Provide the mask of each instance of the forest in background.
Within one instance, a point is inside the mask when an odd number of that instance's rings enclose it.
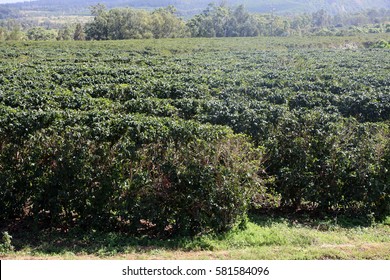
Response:
[[[32,18],[27,17],[4,19],[0,21],[0,40],[111,40],[161,38],[200,37],[240,37],[277,36],[281,37],[317,35],[324,36],[347,36],[371,33],[390,33],[390,10],[383,9],[377,10],[373,9],[365,10],[355,13],[344,13],[332,14],[324,9],[311,13],[280,15],[273,12],[269,13],[251,13],[244,5],[232,6],[225,3],[218,4],[209,4],[204,10],[188,19],[183,19],[174,5],[151,10],[130,8],[108,8],[103,4],[94,5],[89,7],[90,11],[89,16],[61,17],[44,17]]]

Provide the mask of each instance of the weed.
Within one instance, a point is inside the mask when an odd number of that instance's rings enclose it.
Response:
[[[4,254],[12,252],[14,250],[14,246],[12,244],[12,236],[6,231],[4,232],[3,233],[2,240],[0,246],[0,254]]]

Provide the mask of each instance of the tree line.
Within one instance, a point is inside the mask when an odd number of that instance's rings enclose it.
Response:
[[[188,20],[184,20],[178,16],[174,6],[148,11],[140,9],[124,8],[107,9],[102,3],[90,7],[93,19],[84,25],[80,23],[60,26],[41,26],[30,23],[21,23],[15,20],[4,21],[0,23],[0,40],[110,40],[164,38],[205,37],[244,37],[267,36],[293,36],[316,35],[334,35],[338,36],[353,35],[361,33],[377,33],[390,32],[390,10],[368,10],[357,14],[341,15],[331,15],[323,9],[314,13],[291,16],[282,16],[271,14],[253,14],[248,12],[243,5],[232,7],[225,4],[216,5],[211,4],[201,13]]]

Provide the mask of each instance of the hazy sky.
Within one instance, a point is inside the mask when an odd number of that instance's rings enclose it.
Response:
[[[27,1],[28,3],[28,0],[0,0],[0,4],[9,3],[22,2]]]

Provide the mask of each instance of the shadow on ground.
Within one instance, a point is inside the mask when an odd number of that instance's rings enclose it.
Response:
[[[32,230],[33,227],[28,223],[21,223],[10,228],[6,226],[0,226],[2,232],[7,230],[13,238],[12,243],[16,251],[29,250],[35,254],[62,254],[71,253],[77,255],[81,255],[86,254],[107,256],[119,254],[138,253],[147,253],[156,250],[179,250],[188,251],[196,249],[207,250],[212,250],[207,239],[199,237],[184,237],[158,238],[147,236],[135,236],[122,232],[118,233],[114,232],[104,232],[96,230],[89,230],[73,229],[66,231],[59,229]],[[286,224],[291,227],[300,226],[304,226],[326,231],[334,227],[349,228],[367,226],[371,224],[368,218],[358,218],[345,215],[337,215],[332,213],[328,216],[324,216],[320,217],[312,213],[304,211],[300,212],[288,213],[283,211],[271,212],[258,212],[252,212],[249,216],[249,221],[261,227],[269,227],[274,224],[279,223]],[[223,240],[227,234],[219,234],[210,237],[217,240]]]

